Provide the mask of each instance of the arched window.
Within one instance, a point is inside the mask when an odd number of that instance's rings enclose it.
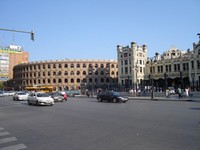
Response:
[[[104,64],[101,64],[101,68],[104,68]]]
[[[78,77],[77,82],[78,83],[80,83],[80,79]]]
[[[101,75],[104,75],[104,71],[101,71]]]
[[[68,64],[65,64],[65,68],[68,68]]]
[[[89,64],[89,68],[92,68],[92,64]]]
[[[80,64],[79,63],[75,66],[78,68],[80,68]]]
[[[74,75],[74,71],[71,71],[70,75]]]
[[[74,64],[72,62],[71,67],[72,68],[74,68]]]
[[[71,79],[71,83],[74,83],[74,79]]]
[[[84,62],[83,67],[84,68],[86,68],[86,64]]]
[[[66,77],[65,79],[65,83],[68,83],[68,79]]]
[[[101,78],[101,81],[99,82],[104,83],[104,78]]]
[[[86,71],[83,71],[83,75],[86,75]]]
[[[64,74],[67,76],[68,74],[68,72],[66,70]]]
[[[62,79],[59,79],[58,82],[61,83],[62,83]]]
[[[75,74],[80,75],[80,71],[76,71],[78,72]]]

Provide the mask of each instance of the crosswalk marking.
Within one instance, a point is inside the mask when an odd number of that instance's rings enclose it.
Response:
[[[8,137],[8,135],[12,134],[11,133],[7,131],[2,127],[0,127],[0,150],[18,150],[25,149],[28,147],[22,143],[17,143],[17,138],[13,136]]]
[[[23,144],[17,144],[19,145],[15,145],[2,148],[0,150],[15,150],[26,149],[28,147]]]
[[[18,140],[14,137],[8,137],[10,138],[6,138],[0,139],[0,144],[1,144],[5,143],[14,141]]]
[[[0,131],[0,136],[3,136],[11,134],[10,133],[6,131],[2,131],[1,133]]]

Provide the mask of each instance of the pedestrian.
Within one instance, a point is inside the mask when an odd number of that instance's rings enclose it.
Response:
[[[166,90],[166,98],[170,98],[170,95],[168,87]]]
[[[178,93],[179,99],[182,98],[182,89],[180,88],[178,88]]]
[[[186,97],[189,97],[189,88],[185,88],[185,93]]]

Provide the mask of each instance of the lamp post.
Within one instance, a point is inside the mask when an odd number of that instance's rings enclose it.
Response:
[[[148,58],[147,63],[147,64],[150,63],[150,70],[151,84],[152,87],[151,88],[151,98],[153,101],[154,97],[154,86],[153,73],[153,62],[157,62],[156,61],[153,56],[152,58]]]

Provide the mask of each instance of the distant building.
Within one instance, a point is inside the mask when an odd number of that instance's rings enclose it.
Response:
[[[193,50],[189,50],[185,51],[172,47],[161,55],[159,53],[155,53],[155,56],[151,58],[147,56],[147,45],[139,46],[134,42],[131,43],[131,47],[127,46],[123,47],[124,46],[117,46],[118,60],[118,78],[119,84],[123,86],[126,91],[132,89],[144,91],[145,90],[149,91],[153,86],[155,91],[165,91],[169,87],[173,87],[176,89],[179,87],[184,88],[189,87],[193,90],[200,90],[200,40],[197,44],[193,43]]]
[[[35,87],[33,86],[42,87],[53,87],[54,91],[61,90],[80,90],[85,91],[83,90],[95,91],[98,89],[114,90],[118,84],[117,75],[118,77],[118,70],[117,61],[115,60],[73,60],[67,59],[65,60],[56,60],[31,62],[27,63],[19,64],[14,67],[14,79],[16,87],[14,88],[23,89],[27,87]]]
[[[153,57],[153,61],[150,60],[150,58],[147,58],[147,63],[145,79],[145,85],[149,85],[150,86],[152,85],[151,80],[155,80],[153,82],[156,89],[157,90],[164,90],[169,87],[174,87],[176,90],[179,86],[183,89],[189,87],[193,90],[200,90],[200,40],[197,44],[193,43],[193,50],[181,51],[174,47],[171,48],[167,51],[160,55],[158,53]]]
[[[9,80],[13,78],[13,67],[18,64],[25,63],[27,63],[29,60],[29,53],[24,51],[20,46],[11,45],[7,47],[0,47],[0,81],[5,81]]]
[[[118,80],[120,85],[123,86],[126,91],[133,89],[138,90],[140,85],[142,85],[144,80],[146,63],[147,57],[147,47],[146,45],[138,46],[136,42],[132,42],[131,45],[131,47],[127,46],[124,47],[119,45],[117,46],[118,62]]]

